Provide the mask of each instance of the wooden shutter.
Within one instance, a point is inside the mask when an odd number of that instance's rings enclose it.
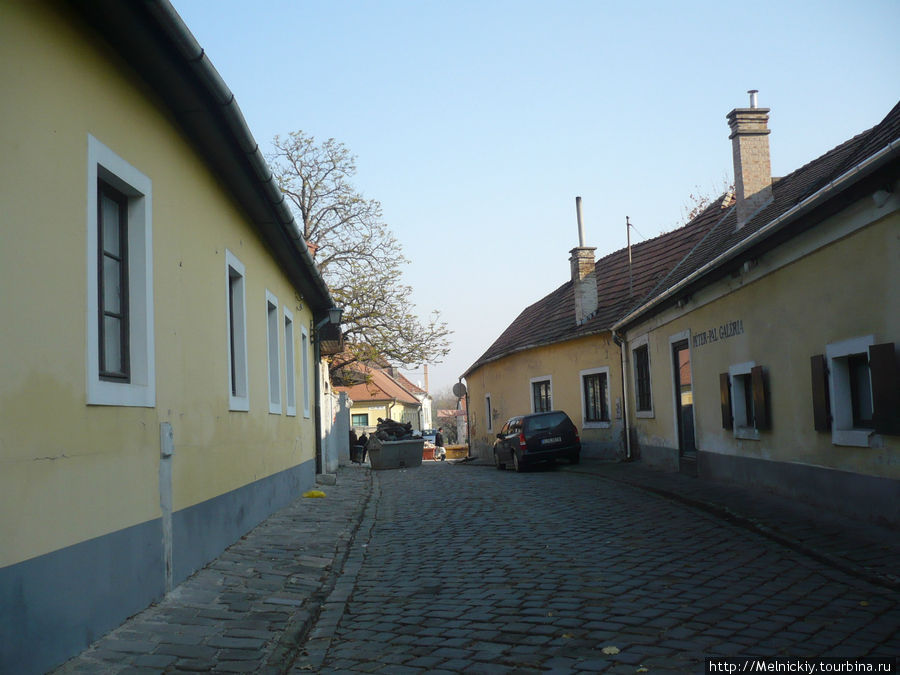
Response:
[[[720,395],[721,405],[722,425],[723,429],[733,429],[733,421],[730,380],[729,372],[719,374],[720,384]]]
[[[900,373],[898,369],[897,360],[893,342],[869,346],[869,362],[873,399],[873,420],[876,433],[891,435],[900,435]]]
[[[770,429],[770,419],[764,370],[762,366],[756,366],[751,369],[751,380],[755,422],[755,426],[757,430],[766,430]]]
[[[831,430],[831,423],[830,402],[828,388],[828,375],[827,364],[825,356],[820,354],[811,357],[812,402],[813,402],[814,426],[816,431],[826,432]]]

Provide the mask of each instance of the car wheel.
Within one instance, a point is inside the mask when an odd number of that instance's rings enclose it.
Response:
[[[499,455],[495,450],[494,454],[494,458],[495,466],[498,470],[505,470],[505,464],[500,461]]]
[[[517,453],[513,452],[512,454],[515,471],[520,473],[524,471],[524,466],[521,462]]]

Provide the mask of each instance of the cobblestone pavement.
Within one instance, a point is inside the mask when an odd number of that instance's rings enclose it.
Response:
[[[325,599],[340,583],[340,572],[372,493],[372,473],[368,468],[346,467],[338,471],[338,486],[320,486],[327,496],[323,499],[301,497],[260,524],[211,563],[175,589],[164,600],[139,613],[58,669],[56,673],[160,673],[164,672],[281,673],[294,660],[310,626],[318,619]]]
[[[729,655],[817,657],[897,656],[900,652],[900,592],[859,577],[714,514],[627,484],[562,469],[515,474],[477,466],[426,463],[421,469],[373,472],[375,497],[369,504],[339,580],[291,672],[418,672],[702,672],[703,658]]]

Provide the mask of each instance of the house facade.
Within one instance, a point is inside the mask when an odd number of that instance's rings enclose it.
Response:
[[[4,348],[0,361],[0,607],[0,672],[45,672],[161,596],[315,481],[317,453],[315,335],[333,301],[228,90],[170,4],[162,0],[144,3],[5,2],[0,10],[0,75],[5,100],[0,108],[2,235],[0,254]]]
[[[900,204],[897,193],[900,172],[900,105],[876,126],[785,177],[773,182],[768,169],[768,110],[752,106],[730,112],[737,195],[736,208],[728,212],[692,254],[684,259],[659,290],[613,326],[626,344],[626,371],[634,373],[639,359],[649,363],[643,407],[634,396],[628,399],[636,454],[646,463],[670,470],[688,470],[706,478],[750,484],[826,508],[895,527],[900,526],[900,378],[896,364],[900,335]]]
[[[477,454],[486,455],[494,431],[507,417],[533,410],[547,380],[551,407],[564,409],[583,430],[581,439],[590,443],[592,431],[584,422],[590,370],[609,368],[610,411],[618,412],[613,394],[624,404],[621,421],[610,425],[620,457],[631,457],[656,468],[760,487],[827,508],[896,527],[900,525],[900,407],[897,346],[900,341],[900,200],[896,197],[900,172],[900,105],[879,124],[779,180],[770,177],[768,110],[757,106],[754,91],[749,108],[737,108],[728,114],[735,167],[735,190],[680,229],[602,259],[595,264],[597,313],[582,324],[572,320],[587,293],[579,293],[573,264],[573,280],[525,311],[465,374],[470,396],[471,442]],[[568,306],[570,318],[558,323],[554,309]],[[566,330],[540,337],[547,326],[567,326]],[[592,335],[582,334],[592,321],[596,329]],[[631,257],[631,266],[616,262]]]
[[[413,429],[420,429],[423,417],[423,404],[416,392],[422,392],[399,373],[391,374],[392,368],[358,363],[354,363],[344,367],[344,378],[352,380],[352,384],[334,386],[335,391],[345,393],[350,399],[351,426],[357,434],[370,433],[375,430],[379,419],[388,420],[411,424]]]

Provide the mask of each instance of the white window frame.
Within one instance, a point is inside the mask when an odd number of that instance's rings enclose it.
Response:
[[[87,217],[86,380],[86,401],[88,405],[155,407],[155,354],[152,231],[152,180],[93,136],[88,133],[87,162]],[[130,382],[116,382],[100,379],[98,311],[98,180],[102,180],[124,194],[128,201],[128,278]]]
[[[651,357],[649,346],[649,334],[645,334],[631,342],[630,348],[631,354],[631,375],[633,383],[635,418],[655,418],[654,405],[655,396],[653,395]],[[648,386],[650,390],[650,410],[638,410],[638,393],[635,351],[639,348],[647,346],[648,374]]]
[[[582,427],[598,429],[601,428],[610,428],[613,414],[611,406],[610,391],[610,367],[598,367],[579,371],[579,378],[580,394],[582,413]],[[587,403],[585,395],[584,378],[588,375],[605,374],[606,378],[606,409],[610,417],[610,421],[587,421]]]
[[[266,288],[266,321],[267,373],[269,413],[281,415],[282,411],[279,336],[279,305],[277,297]]]
[[[302,385],[303,407],[303,416],[308,419],[311,415],[310,386],[309,349],[310,342],[308,330],[306,326],[301,326],[301,369]]]
[[[756,366],[755,360],[729,366],[729,378],[731,390],[731,411],[734,437],[746,440],[759,440],[760,436],[755,424],[751,425],[746,418],[746,398],[743,378],[751,378],[752,369]],[[752,399],[749,404],[753,405]]]
[[[550,400],[550,410],[554,410],[553,401],[553,384],[551,375],[543,375],[545,376],[534,377],[529,380],[529,389],[528,393],[530,402],[531,414],[536,412],[534,404],[533,385],[534,383],[547,381],[549,382]]]
[[[225,254],[226,265],[225,286],[227,366],[227,390],[229,398],[229,410],[249,412],[249,385],[246,320],[246,274],[245,267],[241,262],[230,250],[226,249]],[[238,279],[233,308],[231,288],[232,278]],[[231,334],[232,314],[235,328],[233,339]],[[232,376],[232,363],[234,372],[234,383]]]
[[[859,429],[853,427],[850,374],[847,357],[858,354],[868,354],[869,347],[875,344],[874,334],[847,339],[826,345],[826,356],[829,375],[829,394],[831,403],[832,425],[832,441],[834,445],[857,447],[870,447],[870,437],[874,434],[874,429]]]
[[[294,324],[293,315],[287,307],[283,307],[283,314],[284,338],[284,360],[285,382],[285,407],[287,416],[296,416],[297,412],[296,399],[296,374],[295,351]]]
[[[492,398],[490,393],[486,393],[484,397],[485,398],[486,420],[486,432],[493,432],[492,413]]]

